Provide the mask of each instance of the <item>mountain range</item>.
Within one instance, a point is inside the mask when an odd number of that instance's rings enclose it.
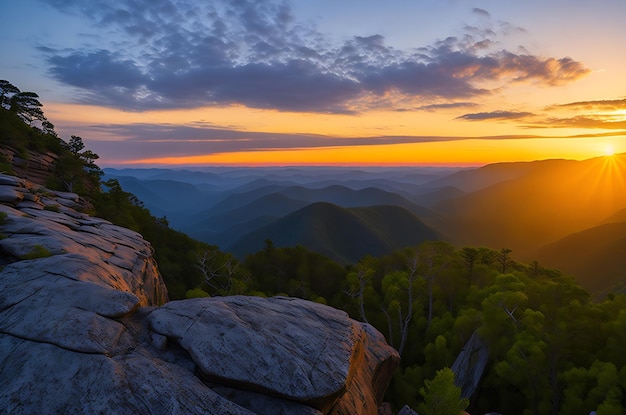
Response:
[[[572,274],[585,287],[600,295],[625,289],[626,253],[626,154],[577,161],[556,159],[531,162],[496,163],[476,168],[455,169],[429,168],[344,169],[338,168],[224,168],[200,171],[155,169],[105,169],[106,177],[118,179],[124,189],[133,193],[156,215],[166,216],[172,226],[192,236],[218,246],[242,258],[262,248],[265,240],[270,239],[277,246],[302,245],[342,263],[353,263],[366,255],[381,255],[428,240],[441,239],[458,246],[484,246],[495,249],[512,248],[514,258],[525,261],[538,260],[543,266],[558,268]]]

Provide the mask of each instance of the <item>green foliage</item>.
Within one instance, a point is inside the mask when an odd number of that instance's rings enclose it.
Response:
[[[35,244],[29,253],[25,254],[20,257],[23,260],[29,260],[42,258],[46,258],[52,256],[52,253],[47,249],[43,246],[38,244]]]
[[[276,248],[269,239],[264,249],[256,253],[247,256],[243,264],[244,268],[253,276],[254,284],[261,291],[271,295],[282,292],[292,296],[308,299],[319,297],[329,299],[340,296],[340,285],[345,276],[345,269],[325,256],[312,252],[301,246],[282,248]]]
[[[623,388],[620,384],[619,372],[613,363],[596,360],[588,369],[580,367],[573,367],[561,375],[566,385],[563,395],[563,400],[559,414],[586,414],[595,409],[597,414],[623,414],[622,400],[623,396]]]
[[[98,155],[89,150],[84,150],[84,144],[81,137],[72,135],[68,144],[65,144],[66,151],[60,156],[55,166],[55,173],[51,185],[55,188],[87,195],[95,192],[99,192],[100,179],[103,174],[102,170],[94,163],[99,157]]]
[[[0,108],[0,130],[1,144],[8,146],[15,150],[22,158],[26,157],[27,150],[43,152],[49,151],[56,154],[61,154],[63,151],[63,147],[59,138],[50,134],[44,134],[41,130],[32,127],[23,122],[16,113]]]
[[[418,412],[423,415],[459,415],[459,413],[467,408],[469,401],[461,398],[461,389],[454,384],[454,372],[449,368],[446,367],[437,371],[433,379],[424,381],[424,387],[420,388],[419,393],[425,400],[418,405]]]
[[[19,88],[18,88],[6,80],[0,80],[0,108],[4,109],[8,109],[10,106],[10,100],[12,96],[20,92]]]
[[[13,175],[14,173],[13,167],[12,165],[6,156],[2,154],[0,154],[0,173],[4,173],[6,174]]]
[[[10,106],[9,111],[16,113],[22,120],[30,126],[34,120],[38,120],[42,122],[47,121],[41,108],[43,106],[38,99],[39,97],[35,92],[19,92],[11,96],[9,103]]]
[[[55,205],[46,205],[43,210],[50,211],[58,213],[60,212],[60,210],[59,206]]]
[[[0,212],[0,225],[2,225],[6,223],[8,218],[8,214],[5,212]]]
[[[193,298],[202,298],[209,297],[208,293],[202,289],[198,287],[198,288],[191,289],[186,292],[185,297],[186,298],[188,299]]]

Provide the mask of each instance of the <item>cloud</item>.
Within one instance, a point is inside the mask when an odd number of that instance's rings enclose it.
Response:
[[[134,123],[136,124],[106,124],[90,125],[89,129],[94,136],[102,135],[112,137],[124,137],[124,149],[131,149],[135,148],[150,154],[170,154],[174,155],[189,154],[207,154],[238,151],[255,151],[273,149],[315,148],[324,147],[430,142],[435,141],[453,141],[466,138],[462,137],[406,136],[346,137],[340,137],[312,134],[303,134],[273,133],[242,131],[214,127],[210,125],[187,125]],[[108,141],[109,146],[119,146],[119,141]],[[104,140],[90,140],[90,143],[99,141],[103,145]]]
[[[88,18],[101,36],[97,49],[92,43],[76,49],[61,49],[43,45],[39,50],[45,55],[50,75],[59,82],[80,89],[77,100],[81,102],[139,111],[160,108],[189,108],[202,106],[239,104],[251,107],[306,112],[353,113],[385,103],[390,94],[409,101],[465,100],[487,94],[510,83],[530,82],[545,86],[566,84],[585,76],[589,71],[583,64],[570,58],[543,57],[497,49],[496,32],[488,27],[467,27],[465,36],[449,38],[410,50],[399,50],[387,44],[384,37],[378,34],[338,41],[297,20],[288,2],[269,0],[217,0],[209,2],[162,0],[156,3],[150,0],[119,0],[86,2],[78,0],[42,0],[61,11]],[[474,8],[473,13],[489,18],[489,12]]]
[[[485,17],[490,18],[491,16],[489,12],[481,8],[473,8],[472,11],[473,13],[478,15],[482,17]]]
[[[473,113],[465,114],[456,118],[457,119],[469,121],[499,120],[516,120],[525,118],[533,116],[535,114],[527,112],[501,111],[494,111],[490,112],[485,112]]]
[[[136,124],[104,124],[90,125],[89,130],[97,136],[102,135],[110,137],[124,137],[124,146],[141,146],[145,152],[162,154],[173,153],[190,154],[206,154],[237,151],[254,151],[272,149],[283,149],[395,144],[438,142],[474,139],[478,138],[488,140],[538,138],[538,136],[525,134],[519,135],[471,137],[459,136],[384,135],[369,137],[343,137],[314,134],[290,133],[272,133],[235,130],[215,127],[210,124],[204,125],[200,124],[192,125],[134,123]],[[119,141],[108,141],[113,146],[119,145]],[[90,139],[90,143],[94,141],[106,141]]]
[[[549,118],[536,125],[528,126],[528,128],[546,127],[569,128],[579,128],[604,129],[619,130],[626,129],[626,121],[623,116],[608,114],[600,114],[593,116],[588,116],[584,115],[566,118]]]
[[[118,87],[126,89],[133,89],[138,87],[143,81],[143,75],[139,67],[131,60],[124,60],[106,50],[99,50],[83,55],[74,53],[64,57],[59,55],[52,56],[49,61],[54,71],[58,73],[60,77],[72,79],[74,86],[86,89],[101,86]]]
[[[424,105],[416,108],[416,110],[432,111],[442,109],[449,109],[466,108],[479,106],[479,103],[469,102],[453,102],[451,103],[446,103],[434,104]]]
[[[579,101],[562,104],[557,104],[546,107],[545,110],[549,113],[561,114],[565,111],[568,116],[558,116],[546,117],[540,121],[535,120],[533,124],[524,126],[526,128],[578,128],[599,129],[620,130],[626,128],[626,116],[623,111],[626,111],[626,98],[616,98],[618,99],[597,100]]]
[[[549,109],[564,109],[587,110],[598,110],[609,111],[626,110],[626,98],[620,98],[622,99],[602,100],[598,100],[582,101],[563,104],[555,105],[548,108]]]
[[[500,63],[503,65],[500,71],[513,73],[513,80],[517,82],[523,81],[534,80],[549,86],[556,86],[570,83],[588,74],[591,71],[580,63],[568,57],[559,59],[553,58],[540,59],[535,56],[514,54],[503,50],[500,55]]]
[[[115,160],[119,162],[167,157],[180,157],[192,155],[208,155],[220,153],[336,147],[460,141],[458,140],[519,140],[545,138],[596,138],[619,136],[626,134],[625,130],[617,130],[607,133],[562,136],[525,134],[490,136],[387,136],[365,137],[343,137],[309,134],[289,134],[240,131],[218,128],[211,125],[137,124],[101,124],[88,126],[90,136],[124,137],[124,152],[120,153],[120,141],[90,138],[88,142],[89,147],[98,154],[104,162]]]

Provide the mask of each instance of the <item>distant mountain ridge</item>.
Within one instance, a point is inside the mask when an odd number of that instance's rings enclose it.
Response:
[[[557,241],[541,247],[534,254],[536,259],[553,267],[576,276],[583,286],[590,291],[601,297],[612,291],[626,293],[626,221],[603,224],[578,232],[569,235]]]
[[[228,229],[243,222],[248,222],[260,217],[273,217],[278,218],[300,209],[309,204],[308,202],[291,198],[280,192],[274,192],[262,196],[241,207],[235,207],[205,218],[193,224],[188,230],[189,233],[199,233],[203,230],[214,232],[220,232]]]
[[[562,160],[548,160],[523,164],[523,175],[516,164],[512,166],[518,176],[492,185],[456,198],[441,202],[433,208],[447,217],[446,233],[453,236],[459,244],[477,244],[494,247],[507,247],[525,254],[532,251],[537,247],[598,224],[607,217],[626,207],[626,156],[622,155],[609,158],[595,158],[582,161]],[[457,176],[467,174],[476,176],[476,172],[460,172]],[[490,170],[488,166],[477,170]]]
[[[230,210],[234,207],[249,203],[258,198],[271,193],[279,192],[289,198],[311,203],[320,201],[324,201],[346,207],[368,206],[382,204],[388,204],[401,206],[416,213],[423,213],[427,211],[400,195],[377,188],[372,187],[356,190],[340,185],[333,185],[322,188],[311,188],[303,186],[288,186],[270,185],[246,192],[233,194],[215,205],[209,210],[210,214],[222,213]]]
[[[343,208],[327,202],[316,202],[246,235],[227,249],[235,254],[241,256],[248,252],[255,252],[262,248],[265,240],[270,238],[276,246],[290,246],[301,245],[309,249],[323,254],[341,263],[351,263],[356,262],[365,255],[384,255],[406,246],[416,245],[424,241],[437,239],[438,235],[410,212],[398,206],[378,206],[355,208]]]
[[[167,216],[170,221],[186,233],[227,250],[232,247],[240,257],[262,248],[263,241],[268,238],[283,246],[300,244],[344,262],[360,260],[355,252],[376,254],[405,243],[415,243],[399,234],[392,238],[380,232],[400,232],[388,221],[367,219],[352,209],[394,206],[409,212],[431,231],[429,235],[459,246],[484,246],[495,249],[510,248],[514,258],[524,261],[539,260],[543,266],[564,269],[576,277],[582,285],[596,292],[605,292],[619,285],[623,244],[616,229],[626,221],[626,153],[578,161],[557,159],[523,162],[496,163],[477,168],[445,171],[412,169],[364,170],[314,168],[260,169],[216,169],[214,175],[204,174],[194,178],[193,172],[178,172],[170,177],[195,183],[192,190],[180,185],[171,200],[154,206],[156,199],[147,197],[146,205]],[[166,171],[137,174],[144,178],[137,184],[146,187],[147,195],[164,188],[151,180],[169,178]],[[363,235],[352,252],[345,234]],[[584,240],[595,246],[606,246],[605,251],[585,248]],[[386,213],[407,218],[396,211]],[[187,210],[174,211],[174,207],[187,207]],[[370,241],[369,249],[365,249],[366,241]]]

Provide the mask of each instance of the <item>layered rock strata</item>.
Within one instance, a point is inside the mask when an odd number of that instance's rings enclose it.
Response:
[[[0,157],[4,158],[11,166],[17,176],[22,177],[28,177],[29,181],[41,185],[45,185],[47,180],[54,173],[54,166],[58,158],[56,154],[52,152],[41,153],[36,151],[22,149],[22,151],[0,143]]]

